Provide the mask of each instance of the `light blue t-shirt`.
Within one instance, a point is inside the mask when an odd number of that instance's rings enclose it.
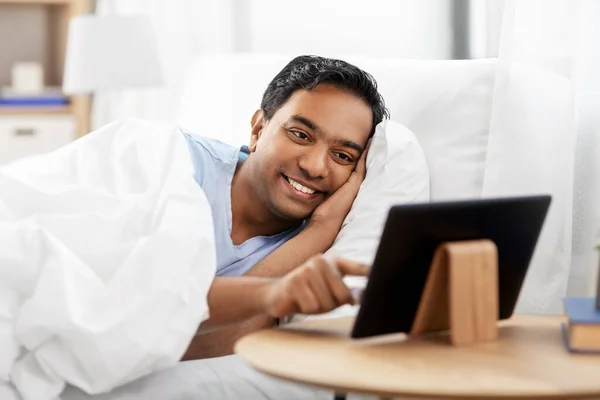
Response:
[[[239,276],[244,274],[256,264],[282,244],[300,232],[302,226],[271,236],[259,236],[251,238],[238,245],[234,245],[231,239],[232,218],[231,207],[231,183],[239,160],[247,157],[249,152],[245,146],[239,149],[215,140],[184,133],[189,147],[195,171],[195,179],[203,190],[211,206],[214,224],[217,259],[217,276]]]

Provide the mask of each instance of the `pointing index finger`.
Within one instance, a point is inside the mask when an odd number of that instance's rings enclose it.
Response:
[[[338,273],[342,276],[348,275],[361,276],[367,276],[369,272],[369,267],[368,265],[345,259],[337,258],[332,259],[327,260],[330,265],[334,265]]]

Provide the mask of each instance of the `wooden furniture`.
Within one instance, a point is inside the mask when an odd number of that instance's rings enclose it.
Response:
[[[0,86],[10,86],[10,67],[16,61],[33,61],[42,63],[45,71],[45,81],[47,86],[61,86],[66,49],[66,44],[69,22],[72,17],[81,14],[90,12],[92,8],[92,0],[0,0],[0,46],[3,50],[0,59]],[[68,105],[59,107],[0,107],[0,120],[17,116],[20,125],[25,118],[36,117],[38,121],[45,116],[72,116],[75,122],[75,131],[74,138],[81,136],[90,131],[90,108],[91,102],[89,96],[70,96]]]
[[[435,331],[450,330],[451,343],[455,345],[464,345],[497,339],[498,335],[497,325],[498,315],[498,258],[496,245],[491,240],[475,240],[471,241],[443,243],[436,250],[410,335],[420,335],[427,332]]]
[[[41,114],[19,115],[12,115],[5,118],[0,118],[0,166],[30,155],[50,152],[58,147],[65,145],[73,141],[75,125],[73,120],[70,116],[57,113],[45,115]]]
[[[451,346],[449,334],[438,334],[427,337],[412,337],[402,334],[388,335],[377,338],[353,340],[348,334],[353,324],[353,318],[346,318],[306,321],[274,329],[259,331],[243,338],[236,344],[235,351],[251,365],[262,372],[284,379],[331,389],[340,393],[354,392],[389,397],[404,397],[462,399],[570,399],[600,396],[600,356],[567,353],[563,342],[560,325],[563,317],[516,316],[499,324],[499,340],[479,343],[468,346]]]

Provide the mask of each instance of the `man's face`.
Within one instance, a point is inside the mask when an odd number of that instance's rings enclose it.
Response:
[[[317,206],[330,196],[348,180],[367,142],[372,126],[372,110],[362,99],[351,93],[327,84],[322,84],[310,91],[298,89],[268,122],[263,119],[262,112],[257,112],[253,119],[252,137],[250,147],[252,153],[248,161],[252,170],[253,187],[258,195],[275,215],[285,219],[303,220],[310,216]]]

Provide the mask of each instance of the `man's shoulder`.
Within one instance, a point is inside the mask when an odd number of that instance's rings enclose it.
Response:
[[[193,158],[199,157],[212,159],[214,161],[226,164],[230,164],[237,161],[237,156],[239,149],[233,146],[212,138],[205,137],[184,131],[184,136],[185,136],[191,151]]]

